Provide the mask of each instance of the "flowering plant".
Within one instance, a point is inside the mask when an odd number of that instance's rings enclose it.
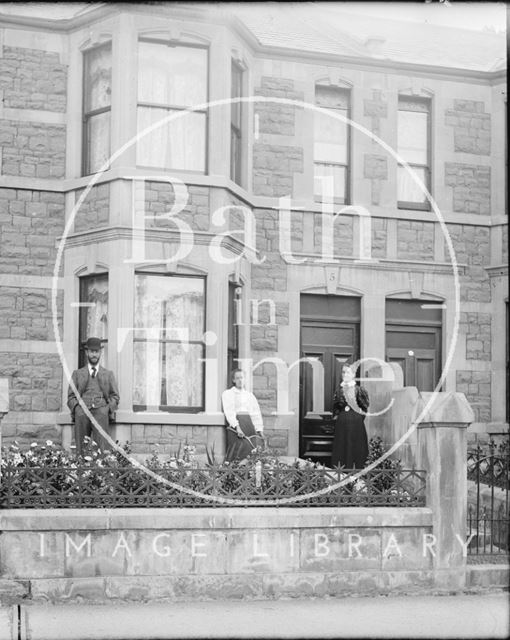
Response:
[[[403,488],[398,476],[398,461],[386,461],[383,470],[375,469],[361,478],[349,480],[350,473],[346,473],[341,469],[331,469],[310,461],[297,459],[290,462],[282,459],[276,452],[265,446],[256,446],[245,460],[220,463],[210,454],[208,468],[199,468],[195,446],[186,442],[168,457],[160,457],[156,449],[145,462],[145,467],[175,485],[165,484],[129,461],[120,451],[101,451],[92,440],[87,441],[82,455],[71,454],[49,440],[44,443],[33,443],[23,450],[16,442],[4,450],[1,466],[4,481],[0,486],[0,503],[10,506],[165,506],[191,504],[195,506],[209,504],[205,497],[184,495],[182,488],[192,489],[206,495],[218,495],[242,499],[277,498],[307,495],[306,504],[368,504],[375,497],[377,504],[400,504],[412,502],[410,494]],[[371,442],[371,454],[382,450],[382,442]],[[340,487],[334,487],[332,493],[322,491],[344,479],[348,480]],[[127,442],[123,447],[126,454],[131,452]],[[385,496],[392,498],[386,502]]]

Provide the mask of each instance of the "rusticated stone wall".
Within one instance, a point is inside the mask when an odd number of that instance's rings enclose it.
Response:
[[[6,444],[15,439],[21,444],[29,444],[35,439],[49,438],[60,441],[60,431],[55,425],[55,421],[49,419],[46,425],[34,420],[32,415],[37,412],[59,411],[61,406],[61,369],[58,355],[52,354],[2,352],[0,356],[0,376],[9,379],[9,412],[2,421],[2,439]],[[28,419],[24,421],[19,421],[13,412],[27,412]]]
[[[426,222],[402,220],[397,220],[397,255],[399,259],[422,260],[434,260],[434,223]]]
[[[469,225],[448,224],[447,226],[453,245],[456,259],[458,263],[467,265],[466,272],[460,276],[461,292],[460,290],[461,301],[480,302],[491,302],[491,291],[489,277],[485,267],[490,264],[490,233],[488,228]]]
[[[490,422],[491,418],[491,373],[488,371],[479,371],[457,370],[456,381],[456,388],[458,392],[464,393],[471,406],[475,415],[475,422]]]
[[[65,170],[65,139],[66,129],[64,125],[17,121],[3,119],[1,127],[0,142],[2,149],[2,162],[1,169],[3,175],[43,178],[63,178]]]
[[[334,220],[334,232],[333,249],[335,257],[344,256],[353,256],[355,250],[353,244],[354,240],[353,223],[353,216],[343,214]],[[314,216],[314,251],[318,253],[322,253],[322,242],[323,214],[317,213]]]
[[[490,215],[491,211],[491,195],[490,191],[491,171],[490,166],[475,165],[460,163],[445,162],[445,184],[452,187],[452,207],[454,212],[468,213],[472,213],[484,215]]]
[[[466,335],[466,359],[491,361],[491,314],[485,313],[465,312],[461,312],[460,317],[459,331]]]
[[[0,376],[9,379],[9,411],[2,423],[3,440],[6,444],[15,439],[22,445],[28,445],[35,440],[51,439],[61,441],[61,428],[56,426],[55,415],[61,409],[62,385],[62,371],[58,355],[54,353],[50,279],[54,270],[58,238],[62,233],[65,221],[64,193],[47,190],[0,188],[0,274],[2,281],[0,288]],[[66,128],[59,115],[66,112],[67,66],[61,63],[60,53],[36,49],[3,45],[0,49],[0,88],[5,113],[0,125],[0,171],[7,184],[9,176],[26,179],[27,186],[31,187],[31,179],[52,180],[64,178],[66,151]],[[63,295],[59,290],[57,300],[58,322],[62,330]]]
[[[363,103],[364,107],[364,117],[371,117],[371,124],[370,129],[375,135],[379,136],[380,134],[381,119],[386,119],[388,114],[388,108],[386,99],[386,93],[381,91],[380,89],[372,89],[372,97],[369,99],[364,99]]]
[[[387,255],[387,218],[381,218],[371,217],[372,231],[372,258],[385,258]]]
[[[153,227],[175,229],[175,225],[168,218],[161,215],[171,211],[175,201],[175,196],[172,184],[165,182],[146,182],[145,203],[146,227]],[[204,187],[192,185],[187,185],[188,199],[186,207],[178,213],[177,217],[187,223],[192,229],[207,231],[210,226],[210,200],[209,187]],[[154,213],[154,218],[150,220],[149,215]]]
[[[66,110],[66,93],[67,67],[60,62],[59,53],[19,47],[3,46],[3,50],[0,56],[0,87],[3,91],[3,101],[4,107],[62,112]]]
[[[138,423],[134,424],[119,424],[116,437],[120,440],[120,444],[124,445],[123,435],[128,427],[128,440],[132,453],[137,454],[149,454],[154,453],[166,455],[171,454],[183,453],[182,447],[185,443],[192,444],[196,447],[196,455],[205,455],[207,450],[214,451],[217,458],[222,456],[222,446],[225,436],[223,426],[212,427],[189,425],[177,425],[146,423]]]
[[[56,256],[55,240],[62,233],[64,225],[64,194],[53,192],[0,188],[0,273],[43,275],[52,275]]]
[[[387,157],[376,154],[364,154],[364,178],[370,179],[371,183],[371,205],[380,205],[380,197],[382,186],[382,182],[388,179]]]
[[[107,183],[93,186],[77,211],[74,222],[74,228],[75,232],[80,232],[107,226],[109,221],[110,199],[110,185]],[[75,197],[77,202],[84,190],[82,189],[76,191]]]
[[[263,139],[265,134],[273,136],[293,136],[295,132],[295,117],[296,107],[290,104],[265,102],[255,103],[254,111],[258,122],[258,135],[262,136],[262,140],[255,142],[253,146],[253,191],[255,195],[278,197],[292,195],[293,191],[294,175],[303,173],[303,149],[298,146],[290,146],[284,143],[280,144],[273,141],[269,142]],[[262,77],[260,86],[255,88],[255,95],[293,100],[303,100],[303,93],[295,90],[294,85],[294,80],[274,77]]]
[[[1,315],[0,338],[5,338],[39,340],[53,340],[53,329],[51,303],[51,289],[41,289],[0,286],[0,305]],[[62,295],[59,291],[57,305],[62,308]]]
[[[490,155],[491,147],[491,115],[485,112],[485,103],[481,101],[454,99],[454,109],[445,110],[445,124],[453,127],[454,135],[454,148],[455,152],[461,152],[479,155]]]

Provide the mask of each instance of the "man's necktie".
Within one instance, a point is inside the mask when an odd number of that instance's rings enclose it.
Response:
[[[96,376],[96,368],[94,367],[92,367],[92,378],[95,378]]]

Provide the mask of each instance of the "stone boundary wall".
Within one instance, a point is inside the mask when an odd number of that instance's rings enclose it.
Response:
[[[170,509],[4,510],[0,517],[0,594],[12,598],[56,601],[152,600],[160,598],[184,599],[237,599],[367,594],[424,591],[435,587],[432,551],[426,549],[432,530],[432,514],[429,508],[294,508],[227,507],[219,509]]]
[[[116,423],[111,437],[122,446],[128,441],[132,452],[137,458],[144,459],[154,453],[166,456],[177,453],[178,449],[187,443],[195,446],[197,456],[203,457],[205,464],[207,452],[213,452],[216,459],[223,459],[226,443],[226,430],[223,424],[196,425],[190,424],[184,425],[161,423],[133,423],[120,421]],[[19,424],[4,424],[4,433],[9,443],[15,437],[23,444],[28,444],[35,440],[51,438],[54,442],[61,442],[64,447],[69,449],[73,443],[74,425],[68,420],[59,420],[59,427],[48,428],[40,426],[23,425],[22,430]],[[286,429],[264,427],[264,434],[268,446],[278,455],[287,455],[288,433]]]

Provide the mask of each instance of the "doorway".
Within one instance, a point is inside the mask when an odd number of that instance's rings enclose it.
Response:
[[[301,294],[300,334],[301,338],[300,392],[300,457],[325,464],[330,464],[334,425],[332,414],[334,393],[341,380],[342,363],[349,359],[355,360],[359,359],[360,313],[360,297]]]
[[[402,368],[404,380],[404,386],[414,386],[420,391],[429,392],[434,390],[441,376],[442,311],[440,304],[417,300],[406,300],[386,299],[386,361],[399,364]]]

